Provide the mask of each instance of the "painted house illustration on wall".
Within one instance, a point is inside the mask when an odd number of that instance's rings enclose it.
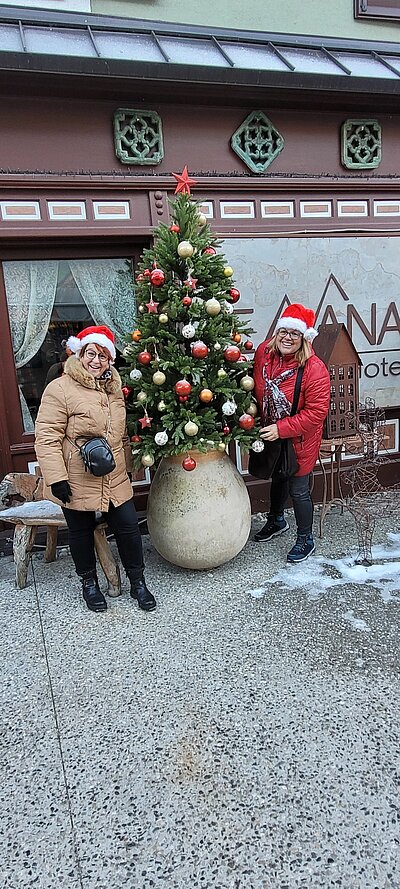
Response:
[[[353,435],[356,427],[356,421],[359,411],[359,381],[362,363],[345,325],[340,323],[321,324],[318,329],[318,334],[313,345],[315,353],[326,365],[330,374],[330,402],[329,411],[325,422],[323,435],[324,439],[331,439],[338,436],[343,437]]]

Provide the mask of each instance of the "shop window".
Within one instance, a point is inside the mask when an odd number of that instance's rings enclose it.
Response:
[[[400,0],[355,0],[355,19],[363,19],[374,18],[398,21],[400,18]]]
[[[37,412],[45,385],[61,372],[66,339],[89,324],[106,324],[114,331],[119,352],[124,348],[124,336],[131,330],[135,313],[132,262],[125,259],[106,259],[80,260],[64,261],[7,261],[3,263],[3,269],[24,428],[25,432],[33,432]]]

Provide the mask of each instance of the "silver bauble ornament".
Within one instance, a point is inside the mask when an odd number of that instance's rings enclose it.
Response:
[[[265,446],[263,441],[261,440],[255,440],[251,445],[251,449],[256,453],[261,453],[264,449]]]
[[[218,342],[217,341],[214,345],[214,351],[220,351],[221,349],[221,344]]]
[[[234,312],[234,308],[232,304],[225,300],[223,300],[222,303],[222,307],[226,313],[227,314],[231,314]]]
[[[137,394],[136,399],[139,403],[142,403],[146,401],[147,399],[147,395],[145,391],[142,390]]]
[[[185,434],[191,437],[196,435],[198,431],[198,427],[197,424],[192,421],[188,421],[184,426],[184,430]]]
[[[156,385],[160,386],[164,384],[166,380],[166,376],[163,372],[158,370],[153,375],[152,379],[155,385]]]
[[[232,400],[227,400],[222,406],[222,413],[227,416],[232,416],[236,411],[236,403]]]
[[[134,368],[130,373],[129,376],[132,381],[139,381],[142,377],[142,372],[138,369]]]
[[[227,372],[222,368],[220,368],[217,373],[218,378],[222,379],[226,377],[227,376]]]
[[[164,401],[162,399],[157,405],[157,409],[160,413],[161,412],[165,411],[166,407],[166,405]]]
[[[154,437],[155,443],[159,446],[164,446],[168,441],[168,435],[165,431],[161,431],[157,433],[156,432],[155,439]]]
[[[189,323],[182,328],[182,334],[185,338],[189,339],[193,338],[196,332],[196,327],[195,329],[194,325]]]

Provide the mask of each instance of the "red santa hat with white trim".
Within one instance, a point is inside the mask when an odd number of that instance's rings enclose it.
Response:
[[[312,342],[314,338],[318,335],[318,331],[314,328],[315,320],[315,313],[312,309],[307,308],[300,304],[292,304],[287,306],[276,323],[274,333],[275,333],[281,328],[285,328],[288,330],[295,330],[300,332],[306,340]]]
[[[115,341],[114,335],[108,327],[104,326],[92,326],[84,329],[75,336],[70,336],[65,345],[75,354],[79,353],[85,346],[92,343],[107,349],[111,356],[112,361],[115,361],[116,356]]]

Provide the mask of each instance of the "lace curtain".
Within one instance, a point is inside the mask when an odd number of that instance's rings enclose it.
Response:
[[[95,260],[70,260],[69,265],[76,284],[96,324],[108,326],[115,333],[116,345],[121,351],[124,347],[126,333],[132,329],[136,313],[131,264],[120,259],[97,259]]]
[[[17,369],[23,367],[33,358],[40,348],[46,336],[55,300],[58,272],[58,261],[17,261],[3,263],[3,267],[15,362]]]

